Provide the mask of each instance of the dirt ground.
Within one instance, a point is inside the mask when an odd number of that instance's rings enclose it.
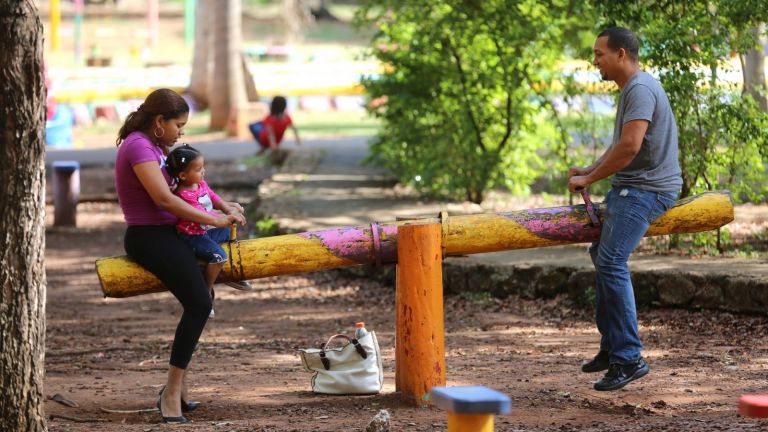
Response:
[[[49,215],[46,244],[46,264],[48,285],[45,395],[59,395],[78,404],[74,408],[48,399],[45,407],[50,431],[158,431],[167,429],[205,431],[360,431],[381,408],[390,411],[393,431],[445,431],[447,415],[438,409],[410,408],[400,403],[394,387],[394,284],[351,278],[334,271],[254,281],[254,292],[238,292],[221,285],[217,290],[216,317],[208,323],[190,368],[192,396],[203,405],[189,416],[193,423],[172,427],[163,424],[154,406],[166,373],[170,342],[182,309],[168,292],[118,300],[102,298],[93,262],[100,257],[122,254],[123,217],[115,202],[81,203],[77,228],[53,228]],[[580,363],[596,353],[598,336],[589,311],[575,307],[565,299],[536,301],[455,296],[445,298],[447,385],[486,385],[508,394],[513,399],[513,412],[496,418],[497,431],[713,431],[768,430],[768,421],[739,417],[736,400],[744,393],[768,393],[768,317],[715,312],[653,309],[640,311],[641,333],[651,374],[617,392],[595,392],[591,384],[600,377],[579,372]],[[295,349],[314,346],[333,333],[352,333],[354,322],[363,320],[378,335],[385,367],[385,388],[378,396],[319,396],[310,392],[310,374],[303,371]]]

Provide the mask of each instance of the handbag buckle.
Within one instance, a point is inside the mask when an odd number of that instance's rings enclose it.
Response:
[[[367,354],[365,350],[362,346],[357,339],[353,338],[351,341],[359,355],[364,359],[368,358],[367,357]]]
[[[326,355],[324,351],[321,351],[319,354],[321,361],[323,365],[326,370],[330,370],[330,361],[326,356]]]

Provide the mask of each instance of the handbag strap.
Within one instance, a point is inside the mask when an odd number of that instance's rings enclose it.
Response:
[[[341,334],[337,334],[330,337],[326,343],[320,346],[320,351],[318,354],[323,365],[326,370],[330,370],[331,365],[330,363],[330,359],[326,357],[326,350],[331,342],[335,339],[339,337],[349,339],[346,335]]]
[[[333,340],[337,338],[341,338],[345,339],[349,342],[351,343],[352,339],[347,336],[343,334],[336,334],[332,336],[331,336],[328,340],[321,348],[321,350],[325,351]]]
[[[332,341],[337,338],[341,338],[345,339],[352,344],[357,352],[363,359],[367,359],[367,353],[363,347],[356,338],[351,338],[345,335],[341,334],[337,334],[330,337],[326,343],[322,346],[320,351],[319,356],[323,365],[326,370],[330,370],[330,360],[326,356],[326,350]]]
[[[364,359],[368,358],[367,357],[367,354],[365,350],[356,338],[352,338],[351,341],[359,355]]]

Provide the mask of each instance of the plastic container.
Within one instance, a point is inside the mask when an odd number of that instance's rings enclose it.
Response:
[[[54,148],[70,149],[74,147],[73,134],[72,128],[74,119],[71,109],[67,105],[58,104],[55,112],[52,118],[46,122],[45,133],[46,131],[45,141],[48,146]]]
[[[739,400],[739,412],[743,417],[758,418],[768,418],[768,394],[750,394],[746,395],[742,395]]]
[[[357,322],[356,325],[355,335],[355,339],[360,339],[369,333],[365,327],[365,323],[363,322]]]

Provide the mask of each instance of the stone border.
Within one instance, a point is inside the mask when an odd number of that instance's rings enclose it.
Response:
[[[752,277],[736,277],[724,274],[707,274],[666,271],[632,271],[632,278],[638,307],[670,307],[690,309],[713,309],[732,312],[768,315],[768,281]],[[460,263],[455,260],[444,261],[443,272],[444,292],[449,295],[470,292],[486,292],[498,298],[519,295],[524,298],[550,298],[566,293],[575,303],[590,307],[593,300],[595,271],[573,267],[492,265]],[[377,268],[372,266],[360,266],[335,270],[346,276],[371,278],[393,285],[395,278],[395,266]]]

